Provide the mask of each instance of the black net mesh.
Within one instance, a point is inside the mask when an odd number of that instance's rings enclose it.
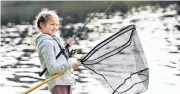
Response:
[[[94,77],[107,89],[114,94],[138,94],[147,90],[148,86],[149,76],[149,71],[146,59],[136,30],[134,25],[130,25],[122,29],[118,32],[114,34],[100,43],[91,50],[81,61],[84,66],[89,69],[90,69]]]

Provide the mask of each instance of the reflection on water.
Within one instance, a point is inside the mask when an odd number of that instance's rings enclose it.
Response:
[[[180,17],[177,11],[174,7],[176,6],[171,5],[166,8],[157,8],[156,12],[153,12],[150,7],[146,6],[144,11],[140,8],[136,10],[132,8],[131,14],[127,13],[125,17],[123,17],[117,12],[112,15],[112,22],[110,22],[112,26],[107,27],[109,28],[104,32],[102,28],[106,29],[107,25],[103,20],[107,19],[99,19],[95,17],[96,21],[92,21],[92,23],[86,26],[90,28],[94,27],[92,31],[98,31],[98,33],[89,32],[88,38],[84,43],[84,40],[79,42],[79,48],[82,48],[77,52],[81,53],[88,52],[90,48],[94,47],[98,42],[110,35],[117,30],[122,27],[131,24],[135,24],[137,27],[137,31],[139,31],[139,35],[141,39],[144,48],[150,61],[155,59],[155,62],[150,62],[150,70],[152,65],[152,71],[155,65],[160,71],[157,71],[158,74],[159,72],[163,78],[164,76],[163,84],[165,84],[177,86],[179,81],[180,73],[180,60],[179,56],[180,50],[180,28],[179,30]],[[29,45],[32,36],[35,32],[32,25],[11,25],[7,26],[2,26],[1,31],[1,71],[2,81],[0,82],[0,86],[3,90],[1,94],[12,94],[22,92],[26,90],[36,84],[40,81],[44,80],[44,77],[39,77],[38,73],[42,71],[38,58],[37,54],[34,48]],[[75,70],[74,75],[75,73],[75,78],[77,82],[76,88],[72,88],[75,94],[84,94],[95,93],[96,90],[95,87],[98,87],[98,84],[84,67],[80,65],[79,69]],[[44,85],[38,89],[39,92],[34,94],[50,94],[47,91],[47,87],[48,86]],[[98,23],[101,25],[92,25],[94,23]],[[166,79],[168,76],[173,78],[170,79]],[[98,35],[96,34],[100,35],[97,37],[92,37]],[[177,94],[176,92],[172,94]],[[122,68],[125,66],[121,66]],[[163,57],[166,56],[167,58]]]

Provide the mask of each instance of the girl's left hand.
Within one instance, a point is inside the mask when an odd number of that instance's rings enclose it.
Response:
[[[71,46],[75,44],[75,42],[74,38],[70,38],[72,39],[69,39],[66,41],[68,45],[69,43],[69,46]]]

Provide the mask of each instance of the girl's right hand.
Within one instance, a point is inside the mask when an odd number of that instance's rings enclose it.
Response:
[[[68,46],[71,46],[75,44],[76,42],[74,38],[71,38],[67,40],[66,43],[70,45]]]
[[[75,69],[78,68],[79,65],[81,64],[80,61],[79,61],[75,58],[69,58],[68,62],[71,64],[71,68]]]
[[[81,62],[77,60],[75,64],[73,65],[73,69],[76,69],[80,66]]]

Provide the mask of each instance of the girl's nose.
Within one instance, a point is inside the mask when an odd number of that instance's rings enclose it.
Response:
[[[59,29],[60,25],[56,25],[56,28]]]
[[[59,26],[54,26],[54,29],[57,30],[58,30]]]

